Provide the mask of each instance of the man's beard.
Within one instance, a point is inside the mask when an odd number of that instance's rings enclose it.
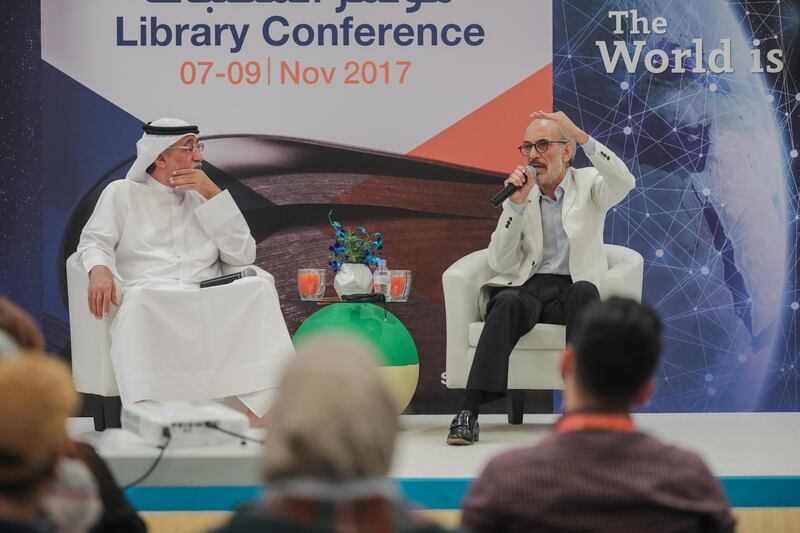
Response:
[[[562,165],[560,169],[555,169],[553,165],[548,165],[544,173],[540,174],[537,179],[537,181],[540,185],[551,186],[557,186],[561,179],[559,178],[565,169]]]

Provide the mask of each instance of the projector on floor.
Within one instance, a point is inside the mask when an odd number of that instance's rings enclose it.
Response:
[[[218,402],[163,402],[145,401],[123,406],[121,418],[122,428],[155,445],[163,445],[167,440],[167,435],[171,436],[170,446],[183,447],[236,444],[244,440],[224,432],[246,436],[249,425],[247,416]]]

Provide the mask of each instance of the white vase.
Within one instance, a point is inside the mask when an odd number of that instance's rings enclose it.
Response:
[[[334,278],[334,287],[336,292],[340,297],[344,295],[360,294],[371,293],[373,280],[371,271],[367,265],[354,263],[344,263]]]

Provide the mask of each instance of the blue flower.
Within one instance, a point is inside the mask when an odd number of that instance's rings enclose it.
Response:
[[[384,238],[377,232],[371,234],[362,226],[355,227],[355,232],[347,230],[340,222],[333,220],[332,216],[333,210],[328,211],[328,220],[334,231],[335,242],[329,247],[328,264],[335,272],[339,271],[344,263],[360,263],[368,265],[377,265]]]

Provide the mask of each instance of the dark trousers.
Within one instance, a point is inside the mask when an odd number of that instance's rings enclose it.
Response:
[[[482,391],[484,402],[505,396],[507,390],[509,357],[518,340],[538,323],[566,325],[566,339],[570,340],[575,319],[588,304],[599,300],[599,293],[594,284],[583,280],[573,284],[569,275],[536,274],[520,287],[502,287],[493,289],[487,307],[485,323],[476,350],[466,387],[466,391]]]

